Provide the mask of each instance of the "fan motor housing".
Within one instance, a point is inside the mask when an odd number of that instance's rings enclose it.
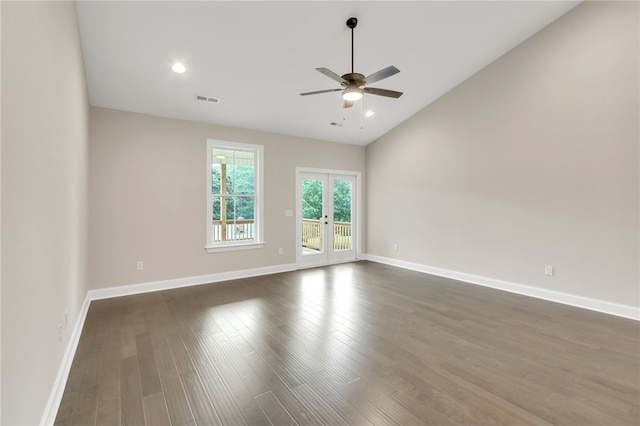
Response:
[[[347,81],[350,85],[361,85],[365,83],[365,77],[363,74],[357,73],[350,73],[343,75],[342,78]]]

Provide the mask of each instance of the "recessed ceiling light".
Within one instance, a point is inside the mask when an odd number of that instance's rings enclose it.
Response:
[[[370,110],[366,112],[365,115],[367,117],[372,117],[375,113],[372,111]]]
[[[186,70],[186,66],[181,63],[178,62],[173,65],[172,68],[173,71],[180,74],[185,72]]]

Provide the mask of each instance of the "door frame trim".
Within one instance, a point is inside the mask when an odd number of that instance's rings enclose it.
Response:
[[[361,244],[362,238],[362,183],[361,172],[357,171],[351,171],[331,169],[327,169],[303,167],[296,167],[295,172],[295,198],[296,202],[295,207],[295,216],[296,238],[294,246],[296,255],[296,264],[298,269],[302,269],[301,262],[301,252],[298,244],[302,238],[302,230],[298,225],[302,220],[302,212],[300,208],[301,202],[301,194],[298,190],[300,186],[301,173],[314,173],[332,175],[340,175],[353,176],[355,179],[355,204],[356,232],[355,247],[356,261],[362,258]]]

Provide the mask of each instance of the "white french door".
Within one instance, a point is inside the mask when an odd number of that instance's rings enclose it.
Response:
[[[357,220],[357,174],[339,173],[324,173],[313,171],[297,171],[297,243],[297,252],[298,267],[303,268],[353,261],[357,260],[358,227]]]

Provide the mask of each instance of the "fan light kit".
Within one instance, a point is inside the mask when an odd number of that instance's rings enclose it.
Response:
[[[368,87],[367,84],[373,83],[392,76],[400,72],[395,66],[390,66],[374,73],[366,77],[362,74],[354,72],[354,29],[357,25],[358,21],[356,17],[351,17],[346,21],[346,25],[351,31],[351,72],[340,76],[334,72],[326,68],[316,68],[317,71],[341,84],[342,88],[331,89],[301,93],[302,97],[303,96],[342,91],[343,103],[344,108],[348,108],[352,107],[354,102],[360,100],[365,93],[381,96],[394,98],[398,98],[403,94],[400,92],[378,88]]]
[[[342,96],[344,100],[349,101],[356,101],[362,99],[363,95],[362,93],[362,89],[356,88],[349,88],[344,91]]]

